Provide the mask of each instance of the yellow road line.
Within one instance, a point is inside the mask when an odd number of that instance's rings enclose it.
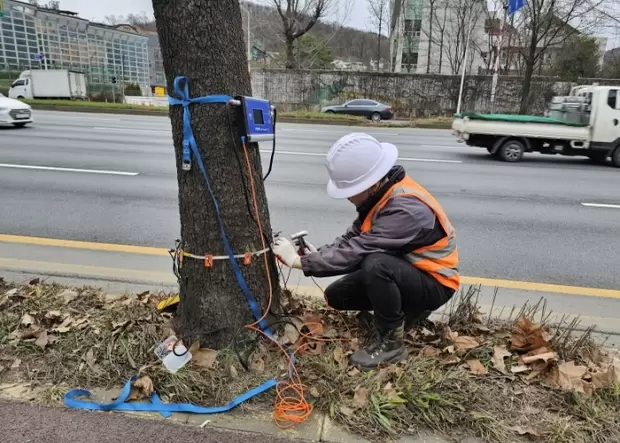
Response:
[[[116,244],[89,242],[35,237],[17,236],[0,234],[0,242],[10,243],[25,244],[41,246],[58,247],[113,252],[147,255],[164,256],[168,255],[167,249],[150,247]]]
[[[620,290],[543,283],[478,277],[462,276],[462,285],[478,285],[508,289],[584,296],[620,299]],[[168,256],[167,250],[162,248],[116,244],[65,240],[0,234],[0,242],[8,243],[90,250],[154,256]],[[140,272],[146,273],[146,271],[122,270],[123,274],[127,273]],[[115,269],[117,276],[120,270]],[[58,266],[65,266],[61,264],[54,264]],[[15,263],[19,260],[11,260]]]

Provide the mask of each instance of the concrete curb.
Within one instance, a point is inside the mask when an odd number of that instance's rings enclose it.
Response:
[[[439,129],[450,129],[452,124],[434,123],[405,123],[401,124],[388,122],[384,124],[375,124],[364,121],[350,120],[299,118],[282,116],[278,118],[278,122],[283,123],[309,124],[337,126],[364,127],[394,129],[402,128]],[[136,109],[129,109],[98,106],[56,105],[35,104],[31,104],[32,108],[36,110],[41,110],[65,112],[91,113],[114,114],[148,116],[167,116],[169,112],[162,110]]]
[[[307,421],[292,429],[282,430],[275,425],[270,412],[259,412],[250,410],[242,406],[226,414],[203,415],[180,413],[174,413],[166,420],[157,413],[141,412],[127,412],[123,413],[140,418],[171,421],[175,423],[196,427],[274,436],[278,438],[289,438],[293,441],[306,441],[332,443],[370,443],[369,441],[350,433],[332,421],[328,416],[318,413],[313,413]],[[0,400],[28,402],[36,402],[44,392],[50,388],[39,388],[32,390],[25,384],[5,384],[0,386]],[[395,443],[450,443],[446,439],[430,432],[421,432],[416,436],[403,437]],[[110,402],[119,394],[119,389],[113,390],[93,389],[92,392],[95,402]],[[480,440],[466,440],[470,443],[485,443]]]

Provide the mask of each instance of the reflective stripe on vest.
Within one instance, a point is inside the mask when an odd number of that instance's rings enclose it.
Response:
[[[398,196],[411,196],[417,198],[429,207],[435,214],[438,221],[446,233],[446,236],[432,245],[416,249],[403,257],[418,269],[430,274],[443,285],[457,291],[461,282],[458,270],[458,251],[456,243],[456,234],[453,227],[441,206],[433,196],[407,176],[400,182],[395,184],[375,206],[368,215],[362,226],[362,232],[368,232],[376,221],[382,209],[391,198]]]

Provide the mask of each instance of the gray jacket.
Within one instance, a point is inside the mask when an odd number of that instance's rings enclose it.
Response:
[[[357,270],[365,257],[374,253],[386,253],[394,255],[403,255],[421,247],[432,245],[446,235],[431,208],[415,197],[409,196],[398,196],[390,199],[379,213],[370,231],[365,233],[360,233],[361,223],[359,217],[343,236],[337,238],[332,244],[320,247],[318,251],[301,257],[302,270],[306,276],[325,277],[344,274]]]

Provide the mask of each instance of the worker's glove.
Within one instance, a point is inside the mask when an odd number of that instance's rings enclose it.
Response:
[[[310,243],[306,241],[305,242],[306,247],[305,252],[306,254],[311,253],[318,252],[318,250],[315,246]]]
[[[273,252],[282,263],[291,268],[301,269],[301,260],[296,248],[294,244],[285,237],[281,237],[276,239],[273,246]]]

